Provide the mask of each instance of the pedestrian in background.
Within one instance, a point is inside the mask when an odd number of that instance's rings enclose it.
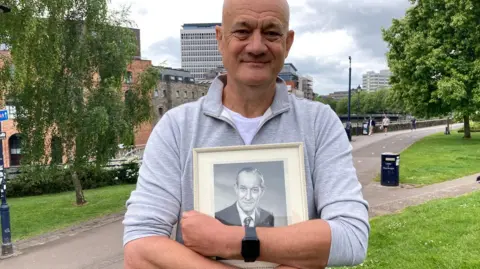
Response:
[[[374,131],[375,125],[376,124],[374,119],[371,117],[370,116],[369,125],[369,136],[371,136],[372,135]]]
[[[388,131],[388,127],[390,123],[390,120],[385,114],[384,117],[382,121],[382,125],[385,135],[387,135]]]

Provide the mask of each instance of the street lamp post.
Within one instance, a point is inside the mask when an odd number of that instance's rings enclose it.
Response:
[[[356,90],[357,94],[357,121],[356,134],[358,131],[359,122],[360,108],[360,92],[362,89],[360,85],[359,84]],[[361,131],[360,134],[362,133]],[[357,135],[359,135],[358,133]]]
[[[351,56],[349,56],[349,77],[348,96],[348,117],[346,125],[346,130],[349,141],[351,141]]]
[[[4,169],[3,146],[4,133],[1,130],[1,121],[8,119],[8,112],[4,110],[0,112],[0,136],[2,136],[0,140],[0,197],[1,201],[0,210],[2,242],[1,253],[2,256],[8,256],[13,254],[13,246],[11,240],[10,215],[9,206],[6,199],[6,177]],[[8,13],[12,10],[8,7],[0,4],[0,13]]]

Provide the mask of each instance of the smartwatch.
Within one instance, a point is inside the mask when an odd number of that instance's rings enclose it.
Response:
[[[245,262],[255,262],[258,257],[259,257],[260,253],[260,242],[257,236],[255,227],[245,227],[245,236],[242,241],[242,244],[241,253],[243,257]]]

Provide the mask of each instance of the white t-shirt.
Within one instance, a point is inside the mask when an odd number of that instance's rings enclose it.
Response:
[[[246,145],[249,145],[253,139],[260,124],[263,120],[265,118],[265,114],[259,117],[253,118],[247,118],[236,112],[230,110],[224,106],[224,109],[228,112],[240,134],[244,141]]]

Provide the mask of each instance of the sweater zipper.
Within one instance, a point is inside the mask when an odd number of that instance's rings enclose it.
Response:
[[[285,108],[281,110],[276,112],[277,113],[273,113],[259,124],[252,139],[252,143],[254,141],[258,133],[263,126],[269,121],[275,117],[288,110],[288,108]],[[216,116],[207,112],[206,114],[217,119],[222,120],[230,125],[235,130],[242,140],[244,145],[246,145],[245,142],[239,133],[239,132],[234,123],[232,123],[229,119],[222,116]]]
[[[276,112],[277,113],[272,113],[272,114],[260,123],[255,132],[255,134],[252,139],[252,145],[258,133],[265,124],[269,121],[277,116],[278,116],[288,110],[288,108],[285,108],[281,110]]]
[[[211,114],[207,112],[204,113],[212,117],[223,121],[230,125],[237,133],[238,136],[239,134],[241,141],[242,139],[243,144],[246,145],[245,141],[244,141],[239,132],[237,128],[233,122],[232,122],[227,118],[222,116],[218,116]]]

